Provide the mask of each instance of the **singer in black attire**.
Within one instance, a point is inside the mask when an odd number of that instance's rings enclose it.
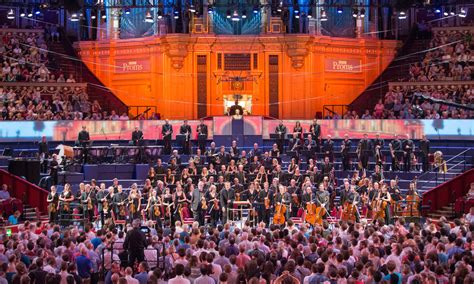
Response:
[[[143,140],[143,132],[137,127],[135,127],[135,131],[132,132],[132,142],[134,146],[141,146],[141,144]]]
[[[47,160],[49,157],[49,150],[48,143],[45,136],[43,136],[41,142],[40,141],[38,145],[39,155],[40,159],[44,161],[41,164],[41,172],[45,173],[46,172],[47,172],[48,161]]]
[[[429,170],[429,160],[430,146],[430,142],[426,137],[426,135],[423,135],[422,139],[419,143],[420,152],[420,156],[422,165],[422,169],[424,173],[425,172]]]
[[[190,142],[192,130],[190,126],[190,125],[187,124],[187,120],[184,120],[184,124],[180,126],[180,134],[182,135],[186,135],[186,136],[183,141],[183,153],[187,155],[191,154],[190,153],[190,146],[191,146]]]
[[[78,135],[78,139],[79,145],[83,147],[83,152],[82,154],[83,158],[83,162],[84,164],[87,163],[88,157],[88,152],[87,147],[89,146],[90,138],[89,132],[86,130],[86,126],[83,126],[82,128],[82,132],[81,130]]]

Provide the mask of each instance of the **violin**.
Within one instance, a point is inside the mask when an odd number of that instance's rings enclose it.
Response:
[[[207,210],[208,208],[208,206],[205,198],[204,195],[201,199],[201,207],[203,210]]]
[[[278,203],[275,207],[275,213],[273,219],[273,223],[277,225],[282,225],[285,223],[285,219],[286,207],[284,204],[280,203]]]
[[[155,204],[153,207],[153,210],[154,216],[159,217],[161,215],[161,211],[159,206],[157,205],[159,204]]]
[[[266,210],[270,209],[270,197],[269,199],[270,190],[267,195],[264,199],[264,205]]]
[[[122,203],[120,206],[119,211],[119,215],[122,216],[126,216],[126,212],[125,205]]]
[[[213,202],[213,209],[215,210],[219,210],[219,201],[216,197]]]

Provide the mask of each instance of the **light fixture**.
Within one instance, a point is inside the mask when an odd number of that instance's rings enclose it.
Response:
[[[342,6],[338,5],[337,8],[337,12],[338,14],[342,14],[343,13],[343,9]]]
[[[15,19],[15,14],[13,10],[14,9],[10,9],[10,10],[7,14],[7,19],[11,20]]]
[[[174,19],[179,19],[179,12],[180,11],[176,10],[174,12]]]
[[[226,18],[229,19],[232,17],[231,11],[229,8],[226,13]]]
[[[163,17],[163,12],[160,10],[158,10],[157,17],[158,19],[162,19]]]
[[[154,22],[152,13],[148,10],[146,13],[145,18],[145,22],[149,23],[153,23]]]
[[[259,13],[259,6],[257,5],[256,4],[253,8],[253,13],[255,14]]]
[[[126,8],[124,14],[126,15],[130,15],[131,11],[131,9],[130,8]]]
[[[210,3],[210,5],[208,5],[208,14],[212,14],[213,12],[213,7]]]
[[[277,12],[282,12],[282,8],[283,4],[284,3],[280,2],[278,7],[277,8]]]
[[[467,16],[467,12],[465,8],[461,8],[459,13],[458,16],[462,18],[466,18]]]
[[[435,13],[437,14],[441,13],[441,8],[440,7],[436,7],[434,10]]]
[[[91,19],[94,20],[96,19],[96,15],[91,15]]]
[[[232,21],[240,21],[239,15],[237,11],[238,10],[234,10],[233,14],[232,15]]]
[[[30,18],[33,17],[33,11],[31,10],[29,10],[27,16],[28,17]]]
[[[358,10],[357,8],[353,8],[352,16],[355,18],[359,17],[358,16],[359,11]]]
[[[299,14],[295,14],[295,18],[298,19],[300,18],[300,15]]]
[[[242,11],[242,17],[241,15],[242,19],[246,19],[247,17],[247,13],[245,9]]]
[[[79,20],[79,15],[77,13],[73,13],[70,18],[70,21],[73,22],[78,22]]]
[[[363,18],[365,17],[365,11],[366,13],[365,8],[362,8],[360,11],[360,17]]]
[[[401,19],[406,19],[407,17],[406,12],[402,11],[401,11],[398,16],[398,19],[403,20]]]
[[[327,18],[327,14],[325,10],[323,9],[320,10],[321,18],[320,20],[322,21],[326,21],[328,20]]]
[[[449,16],[448,8],[447,10],[446,7],[443,13],[444,16]]]
[[[299,14],[299,9],[300,8],[296,7],[294,9],[294,14]]]
[[[307,18],[312,18],[312,10],[311,7],[308,11]]]
[[[107,10],[103,9],[99,12],[101,13],[101,18],[105,20],[107,18],[106,11]]]
[[[26,16],[26,12],[25,9],[21,9],[23,10],[20,12],[20,17],[25,17]]]
[[[35,13],[35,15],[40,15],[42,13],[38,10],[36,10]]]
[[[196,12],[196,9],[194,5],[192,3],[189,7],[189,11],[193,13]]]

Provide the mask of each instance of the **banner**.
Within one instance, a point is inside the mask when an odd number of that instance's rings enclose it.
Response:
[[[361,65],[361,60],[359,59],[349,59],[343,60],[330,58],[326,58],[325,61],[325,71],[330,72],[351,73],[357,73],[362,72]]]
[[[43,135],[50,141],[75,141],[79,132],[85,126],[89,132],[92,140],[131,140],[131,134],[136,127],[143,131],[145,139],[162,139],[161,130],[165,120],[108,121],[0,121],[0,142],[39,141]],[[334,139],[342,139],[346,133],[353,139],[360,139],[365,133],[372,139],[378,133],[382,139],[391,139],[396,134],[404,137],[408,134],[412,139],[421,139],[424,134],[431,140],[474,140],[474,123],[470,120],[452,119],[440,120],[346,120],[318,120],[317,123],[321,125],[322,137],[326,138],[329,134]],[[256,116],[243,117],[244,123],[244,135],[262,135],[263,139],[269,139],[269,134],[274,133],[279,120],[266,119]],[[232,135],[231,122],[233,118],[220,116],[204,122],[208,127],[210,140],[215,135]],[[180,120],[170,120],[173,130],[173,140],[184,122]],[[197,139],[196,129],[200,122],[199,120],[189,120],[188,124],[192,127],[192,139]],[[288,128],[288,133],[292,133],[297,120],[283,120],[284,125]],[[312,120],[300,120],[304,131],[308,133]]]
[[[141,72],[149,72],[151,68],[150,67],[150,61],[146,59],[140,59],[136,60],[130,59],[121,59],[115,61],[115,73],[128,73],[128,72],[132,73]]]

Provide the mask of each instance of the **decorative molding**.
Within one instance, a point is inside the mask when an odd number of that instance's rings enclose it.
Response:
[[[312,41],[310,37],[304,36],[306,37],[291,37],[287,36],[284,40],[285,40],[286,51],[292,62],[292,66],[297,70],[301,69],[304,65],[304,61],[306,56],[308,55],[311,41]]]
[[[188,49],[190,42],[190,36],[172,35],[167,35],[161,38],[165,53],[170,57],[172,63],[172,67],[176,70],[180,70],[184,65],[184,60],[188,53]]]

